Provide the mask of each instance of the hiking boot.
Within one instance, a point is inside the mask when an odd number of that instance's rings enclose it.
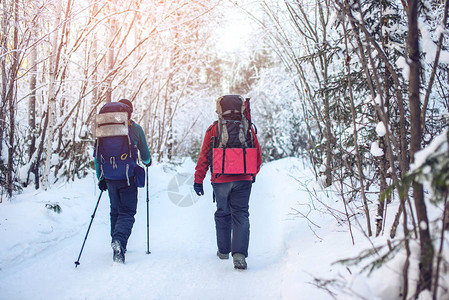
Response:
[[[125,251],[122,246],[120,241],[116,240],[113,240],[111,244],[111,246],[113,250],[113,260],[114,262],[124,264],[125,262],[125,254],[124,256]]]
[[[243,269],[241,270],[247,269],[247,265],[244,254],[236,253],[234,255],[233,253],[233,258],[234,268],[237,269]]]
[[[229,259],[229,253],[225,254],[220,253],[217,249],[217,255],[220,259],[225,260],[225,259]]]

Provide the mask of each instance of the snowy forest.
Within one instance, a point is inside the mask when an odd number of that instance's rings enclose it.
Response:
[[[371,242],[383,236],[383,243],[372,243],[372,247],[354,258],[338,257],[347,264],[382,270],[399,252],[406,255],[399,267],[401,288],[388,299],[449,299],[449,240],[446,233],[449,228],[449,131],[449,41],[449,0],[207,0],[144,1],[140,0],[1,0],[0,21],[1,104],[0,111],[0,203],[9,203],[26,189],[46,190],[61,182],[77,182],[93,172],[93,125],[96,114],[103,104],[125,98],[134,104],[133,119],[143,127],[155,164],[180,164],[187,157],[196,163],[206,128],[216,119],[215,99],[226,94],[239,94],[251,98],[252,112],[263,154],[264,164],[292,157],[310,170],[321,191],[333,191],[334,200],[342,204],[342,210],[330,208],[326,211],[352,237],[357,230]],[[331,281],[319,281],[316,286],[329,292],[329,299],[338,299]],[[306,190],[311,200],[320,201],[317,190],[309,189],[305,182],[296,180],[298,187]],[[313,231],[313,222],[297,207],[292,207],[298,217],[306,220]],[[418,268],[412,267],[414,256],[418,261]]]

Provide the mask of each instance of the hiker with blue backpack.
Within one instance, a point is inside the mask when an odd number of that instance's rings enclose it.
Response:
[[[218,249],[217,256],[221,259],[229,259],[229,253],[232,253],[234,269],[247,269],[246,258],[248,254],[250,228],[249,219],[249,202],[252,185],[259,170],[262,162],[261,148],[257,139],[256,132],[251,121],[249,98],[245,99],[239,95],[227,95],[217,99],[216,103],[218,120],[207,129],[195,170],[194,189],[198,196],[204,195],[203,181],[210,166],[213,195],[217,208],[215,214],[216,236]]]
[[[110,200],[111,244],[113,251],[113,262],[124,263],[128,240],[134,224],[137,204],[138,187],[145,186],[145,171],[138,163],[138,152],[143,163],[149,168],[152,162],[150,153],[142,127],[131,119],[133,108],[132,104],[128,99],[123,99],[118,102],[107,103],[101,108],[96,120],[96,139],[94,153],[94,160],[97,177],[99,181],[98,185],[101,191],[108,191]]]

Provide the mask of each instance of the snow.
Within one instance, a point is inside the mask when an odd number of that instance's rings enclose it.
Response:
[[[374,142],[372,142],[370,152],[373,156],[383,156],[384,154],[384,153],[383,149],[380,148],[378,142],[376,141]]]
[[[384,123],[383,122],[379,122],[376,127],[376,131],[377,135],[381,137],[385,136],[386,132],[386,128]]]
[[[421,38],[422,42],[422,49],[425,54],[424,58],[428,64],[432,64],[434,62],[437,50],[437,42],[441,34],[447,34],[447,30],[445,30],[441,25],[437,27],[433,33],[435,37],[435,42],[432,38],[432,36],[427,27],[425,23],[421,20],[419,23],[419,29],[422,36]],[[439,62],[443,64],[449,64],[449,53],[443,49],[440,54]]]
[[[441,25],[437,27],[435,31],[435,36],[439,37],[441,35],[449,34],[449,31],[442,26],[443,25]]]
[[[402,69],[402,75],[405,80],[408,80],[410,72],[410,69],[408,64],[405,58],[403,57],[399,57],[396,62],[396,66],[400,69]]]
[[[414,163],[409,167],[412,171],[418,168],[424,164],[427,158],[433,154],[433,153],[437,153],[439,151],[447,151],[447,129],[445,129],[440,135],[436,136],[430,144],[425,148],[424,149],[417,152],[414,157]]]
[[[426,52],[425,58],[428,64],[432,63],[435,57],[437,48],[436,44],[433,42],[431,34],[428,30],[426,25],[421,19],[418,23],[419,29],[421,33],[422,37],[422,49],[425,54]]]
[[[420,229],[423,230],[427,230],[427,226],[428,227],[426,222],[425,221],[421,221],[420,224]]]
[[[371,104],[371,103],[373,100],[371,95],[368,95],[367,98],[366,98],[364,103],[367,104]],[[377,102],[376,104],[378,104]]]
[[[2,147],[0,154],[0,159],[4,161],[7,161],[8,159],[8,148],[6,143],[4,141]]]
[[[381,97],[379,93],[375,98],[374,101],[376,105],[380,106],[382,104],[381,99]]]
[[[370,243],[353,224],[354,246],[347,227],[328,213],[329,208],[342,210],[340,200],[329,191],[321,192],[310,171],[303,169],[301,159],[288,158],[264,164],[253,187],[250,204],[251,236],[247,271],[233,270],[232,260],[219,260],[216,256],[215,235],[211,184],[204,184],[205,196],[193,200],[191,205],[178,205],[170,199],[169,192],[174,190],[169,183],[180,174],[184,174],[177,191],[189,193],[184,185],[191,185],[185,174],[194,172],[195,163],[188,158],[180,165],[157,164],[150,167],[150,254],[146,254],[146,189],[139,189],[139,202],[135,225],[129,241],[125,265],[113,264],[110,245],[108,195],[102,196],[77,269],[74,264],[77,259],[96,203],[100,195],[94,174],[80,180],[53,186],[46,191],[28,188],[10,201],[0,204],[0,277],[0,299],[26,300],[51,299],[246,299],[333,299],[329,292],[317,287],[324,280],[335,280],[344,292],[334,299],[393,299],[399,294],[401,255],[396,257],[389,268],[370,277],[359,272],[358,267],[333,263],[341,258],[357,257],[362,250],[370,247]],[[59,205],[62,211],[58,214],[46,208],[46,204]],[[374,244],[385,243],[385,237],[380,237]]]

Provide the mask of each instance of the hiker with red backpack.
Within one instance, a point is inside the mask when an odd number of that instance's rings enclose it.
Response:
[[[198,196],[204,195],[203,181],[210,166],[214,198],[217,206],[215,214],[216,234],[218,250],[216,255],[221,259],[228,259],[231,252],[235,269],[247,269],[246,258],[248,254],[250,225],[249,220],[249,201],[252,185],[259,170],[262,162],[261,148],[251,121],[249,98],[245,99],[239,95],[227,95],[217,99],[216,103],[217,107],[218,120],[207,129],[195,170],[194,189]]]
[[[104,191],[108,190],[110,200],[111,244],[113,251],[113,262],[124,263],[128,240],[134,223],[137,206],[137,188],[145,186],[145,170],[137,164],[138,152],[142,161],[147,167],[151,165],[151,156],[142,127],[130,119],[133,109],[132,103],[127,99],[123,99],[118,102],[107,103],[101,108],[96,120],[96,138],[94,154],[95,167],[100,190]]]

